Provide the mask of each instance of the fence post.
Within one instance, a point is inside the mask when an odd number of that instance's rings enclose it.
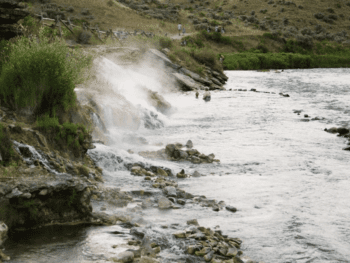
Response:
[[[70,22],[70,17],[67,18],[68,26],[71,30],[73,30],[71,20]]]
[[[61,37],[62,39],[62,34],[60,20],[60,15],[58,15],[57,14],[56,19],[55,23],[56,21],[56,26],[58,26],[59,30],[60,39]]]
[[[40,16],[40,24],[43,25],[43,16],[41,11]]]

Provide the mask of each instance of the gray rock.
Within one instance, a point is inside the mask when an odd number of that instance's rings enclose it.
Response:
[[[143,256],[139,259],[138,263],[159,263],[159,260],[149,257],[145,256]]]
[[[40,191],[39,194],[39,195],[43,195],[44,196],[48,193],[48,189],[44,189]]]
[[[185,238],[186,236],[186,232],[182,231],[177,232],[172,234],[177,238]]]
[[[152,60],[162,61],[165,65],[175,70],[177,70],[181,68],[182,67],[171,62],[171,60],[164,54],[160,51],[156,49],[149,49],[146,54],[146,58],[148,58]]]
[[[188,148],[192,148],[193,146],[193,144],[191,140],[188,140],[185,146]]]
[[[196,219],[191,219],[193,220],[188,220],[187,223],[187,225],[192,225],[199,226],[198,220]]]
[[[202,176],[199,172],[195,171],[192,175],[194,177],[201,177]]]
[[[211,251],[203,257],[206,262],[208,262],[212,260],[214,255],[214,251]]]
[[[116,257],[112,258],[114,262],[120,262],[124,263],[133,262],[134,258],[134,256],[133,252],[128,251],[124,251],[126,252],[119,253]]]
[[[2,245],[7,238],[8,228],[6,224],[4,222],[0,221],[0,246]]]
[[[23,194],[22,192],[17,189],[19,188],[14,188],[11,193],[6,195],[6,198],[11,199],[9,198],[17,197],[21,196]]]
[[[187,76],[191,77],[192,79],[205,85],[208,86],[212,83],[211,82],[201,77],[197,74],[185,68],[181,68],[180,71],[182,73]]]
[[[226,256],[231,257],[235,257],[237,255],[238,251],[236,247],[229,247],[227,251]]]
[[[173,75],[178,83],[181,85],[181,89],[184,91],[201,90],[205,89],[203,88],[205,87],[201,84],[195,81],[191,78],[185,75],[177,73],[173,73]]]
[[[164,191],[167,196],[173,197],[177,197],[176,190],[176,188],[172,186],[169,186],[165,187],[163,191]]]
[[[167,209],[172,207],[172,203],[168,198],[164,197],[160,197],[158,200],[158,205],[159,209]]]
[[[231,206],[226,206],[226,209],[231,212],[236,212],[237,210],[235,207]]]

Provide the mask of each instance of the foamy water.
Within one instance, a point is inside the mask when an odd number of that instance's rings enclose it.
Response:
[[[100,145],[89,152],[102,158],[99,165],[105,169],[104,176],[109,186],[129,190],[137,189],[143,178],[133,176],[118,164],[113,164],[108,157],[112,152],[130,161],[148,161],[139,156],[127,154],[126,149],[139,150],[157,150],[170,143],[179,142],[184,143],[191,138],[196,149],[205,154],[215,153],[221,164],[210,164],[172,163],[164,161],[153,161],[153,163],[172,168],[175,173],[184,168],[188,174],[196,170],[207,176],[199,178],[189,178],[179,181],[179,186],[190,193],[203,195],[211,199],[222,200],[238,209],[236,213],[225,211],[216,212],[193,204],[186,204],[182,210],[160,211],[156,208],[144,210],[140,215],[154,225],[152,234],[165,236],[171,241],[171,230],[163,230],[158,227],[162,224],[183,223],[188,219],[197,218],[200,224],[207,227],[221,226],[223,232],[244,241],[242,249],[245,254],[256,260],[272,263],[327,262],[350,262],[350,205],[349,152],[340,150],[346,145],[346,139],[324,132],[324,128],[346,125],[350,122],[349,69],[310,69],[306,70],[287,70],[282,74],[247,71],[226,71],[229,79],[225,89],[256,89],[260,91],[273,92],[277,94],[235,91],[212,92],[212,100],[207,103],[200,99],[195,99],[194,93],[182,94],[165,94],[165,98],[178,110],[169,117],[161,116],[167,126],[157,130],[140,129],[134,133],[148,139],[149,145],[116,144],[111,147]],[[74,244],[76,256],[69,256],[72,251],[58,242],[56,248],[68,258],[68,262],[83,262],[93,260],[93,255],[113,253],[104,247],[102,241],[108,238],[108,246],[120,239],[107,233],[108,228],[98,228],[92,227],[78,235]],[[32,251],[47,251],[42,257],[58,262],[59,257],[44,245],[37,245]],[[170,263],[179,252],[174,248],[161,253]],[[324,120],[303,122],[303,115],[324,117]],[[279,96],[278,92],[289,93],[289,98]],[[303,111],[300,116],[293,113],[294,109]],[[125,97],[132,101],[129,90]],[[163,146],[154,145],[163,142]]]

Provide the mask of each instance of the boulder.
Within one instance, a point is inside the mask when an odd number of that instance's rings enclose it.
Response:
[[[162,196],[162,198],[161,196],[158,200],[158,205],[159,209],[168,209],[172,207],[172,202],[167,198]]]
[[[190,77],[186,76],[182,74],[177,73],[173,73],[173,75],[178,83],[181,85],[181,89],[184,91],[200,90],[204,90],[205,89],[203,85],[195,81]]]

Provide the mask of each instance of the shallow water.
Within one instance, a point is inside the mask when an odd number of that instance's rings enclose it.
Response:
[[[142,178],[132,176],[120,166],[110,162],[105,154],[113,152],[125,159],[136,161],[145,159],[126,153],[129,148],[137,152],[141,149],[156,150],[162,148],[153,144],[178,142],[185,143],[190,138],[196,149],[205,154],[215,153],[221,164],[208,164],[172,163],[164,161],[154,161],[154,163],[172,168],[176,174],[183,167],[188,174],[196,170],[206,175],[200,178],[189,178],[178,182],[181,188],[193,194],[200,194],[238,208],[236,213],[225,211],[215,212],[210,209],[187,203],[183,209],[163,211],[153,208],[142,211],[141,215],[155,226],[151,230],[170,239],[171,230],[160,230],[159,224],[185,223],[187,219],[197,218],[200,224],[207,227],[221,226],[222,232],[243,239],[242,251],[254,259],[270,263],[329,262],[350,262],[350,205],[349,152],[341,150],[347,144],[345,139],[323,131],[322,129],[349,124],[350,118],[350,95],[348,85],[350,81],[349,69],[308,69],[304,70],[287,70],[283,73],[246,71],[226,71],[229,80],[225,89],[248,89],[248,91],[236,91],[212,92],[212,100],[206,103],[201,99],[195,99],[194,94],[168,94],[164,96],[178,110],[168,118],[160,116],[165,122],[165,128],[157,130],[140,129],[135,133],[146,138],[150,144],[146,146],[119,144],[109,147],[100,145],[90,152],[103,158],[98,164],[105,169],[105,178],[110,187],[118,187],[124,190],[138,189],[138,185],[143,183]],[[104,251],[103,241],[107,239],[103,228],[89,227],[78,231],[64,241],[34,245],[29,248],[13,240],[7,251],[10,256],[19,258],[41,252],[40,262],[64,262],[58,259],[66,255],[66,262],[78,262],[93,261],[93,256],[112,255],[114,251]],[[319,116],[326,120],[303,122],[304,114],[314,117]],[[173,257],[178,252],[174,249],[162,252],[163,258]],[[109,236],[108,246],[122,239],[115,236]],[[251,92],[251,88],[277,94]],[[289,98],[279,96],[278,92],[289,93]],[[25,240],[32,242],[38,237],[34,235]],[[294,109],[303,111],[300,116],[293,113]],[[31,262],[13,259],[9,262]]]

